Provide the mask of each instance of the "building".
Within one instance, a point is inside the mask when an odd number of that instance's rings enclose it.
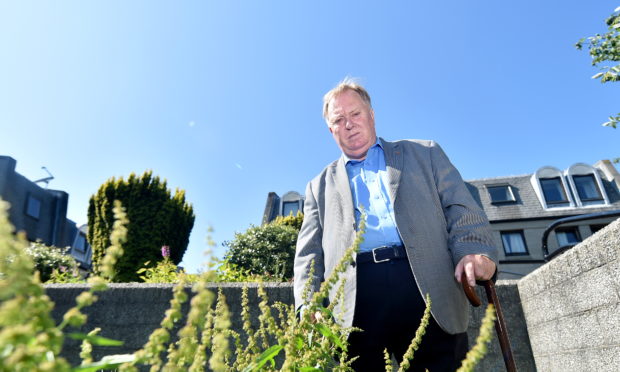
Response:
[[[265,210],[263,216],[262,224],[266,224],[274,220],[278,216],[287,216],[291,214],[296,215],[298,211],[303,211],[304,201],[304,197],[295,191],[290,191],[280,197],[274,192],[270,192],[268,195]]]
[[[474,198],[483,209],[489,218],[496,244],[500,248],[500,279],[513,279],[522,277],[546,262],[542,247],[543,234],[547,227],[555,221],[562,218],[601,212],[620,211],[620,175],[610,160],[601,160],[592,166],[582,163],[575,164],[564,171],[551,166],[544,166],[532,174],[472,180],[466,181],[466,185]],[[557,227],[548,235],[548,248],[550,252],[579,243],[618,217],[613,215],[589,220],[571,222]],[[276,193],[270,192],[262,222],[267,223],[279,215],[287,215],[289,210],[296,208],[303,211],[303,197],[295,192],[289,192],[280,199]]]
[[[23,231],[29,241],[40,241],[46,245],[60,247],[70,247],[69,253],[76,259],[82,268],[89,269],[91,262],[91,249],[86,240],[86,226],[77,227],[75,223],[66,217],[69,196],[65,191],[45,189],[16,172],[16,160],[8,156],[0,156],[0,198],[10,203],[9,220],[14,227],[16,231]]]

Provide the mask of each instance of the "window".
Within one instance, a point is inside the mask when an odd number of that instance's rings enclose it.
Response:
[[[524,235],[522,229],[517,231],[504,231],[500,233],[505,253],[507,256],[522,255],[527,255],[528,253],[527,247],[525,241]]]
[[[573,176],[573,180],[578,194],[581,201],[594,201],[603,200],[603,197],[594,177],[594,175],[590,174],[588,175],[577,175]]]
[[[565,228],[556,230],[556,236],[558,243],[559,247],[572,246],[582,241],[581,240],[577,227],[573,227],[569,228]]]
[[[75,240],[74,245],[73,247],[76,251],[84,253],[86,250],[86,241],[85,236],[79,233],[78,233]]]
[[[569,202],[567,198],[566,193],[562,181],[559,176],[552,178],[541,178],[540,182],[545,199],[547,204],[561,204]]]
[[[597,232],[606,226],[608,225],[606,224],[596,224],[594,225],[590,225],[590,229],[592,234],[596,233]]]
[[[293,202],[283,202],[282,211],[282,216],[288,216],[292,214],[293,216],[297,215],[297,213],[299,210],[299,202],[295,201]]]
[[[491,200],[492,204],[516,202],[516,201],[511,185],[496,185],[492,186],[486,186],[489,193]]]
[[[27,201],[26,210],[26,214],[31,217],[38,219],[40,214],[41,202],[40,200],[30,195],[29,194]]]

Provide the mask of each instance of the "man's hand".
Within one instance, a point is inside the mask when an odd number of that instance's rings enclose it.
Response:
[[[463,272],[466,274],[467,280],[470,286],[475,286],[477,280],[487,280],[491,279],[495,272],[496,266],[494,262],[486,256],[475,254],[465,256],[460,260],[455,269],[455,278],[460,283]]]

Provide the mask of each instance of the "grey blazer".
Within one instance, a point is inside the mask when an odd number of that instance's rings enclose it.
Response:
[[[466,331],[468,319],[467,300],[459,284],[454,280],[454,266],[467,254],[483,254],[497,263],[497,250],[494,246],[486,216],[470,194],[458,172],[437,143],[423,140],[405,140],[390,142],[380,139],[384,148],[388,178],[388,188],[395,215],[396,224],[408,254],[408,259],[420,291],[422,295],[430,294],[432,305],[431,311],[438,324],[447,332],[452,334]],[[356,229],[353,203],[344,158],[340,157],[328,166],[307,185],[305,198],[304,219],[298,238],[294,266],[294,290],[296,309],[303,304],[303,289],[306,282],[311,279],[311,288],[316,292],[323,280],[329,276],[345,251],[354,241]],[[356,293],[356,268],[350,264],[343,276],[345,291],[344,301],[338,304],[335,313],[344,326],[351,326],[354,314]],[[314,275],[309,278],[309,267],[313,259],[315,263]],[[330,294],[330,300],[334,299],[339,283]]]

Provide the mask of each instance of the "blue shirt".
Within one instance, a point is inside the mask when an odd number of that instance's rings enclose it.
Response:
[[[403,244],[397,229],[394,216],[393,206],[386,187],[388,183],[385,156],[379,139],[369,150],[365,159],[360,161],[350,159],[344,155],[344,157],[355,209],[355,219],[358,227],[360,223],[361,213],[360,205],[363,206],[363,210],[366,215],[366,227],[363,242],[360,247],[360,251],[367,251],[382,246],[399,245]]]

